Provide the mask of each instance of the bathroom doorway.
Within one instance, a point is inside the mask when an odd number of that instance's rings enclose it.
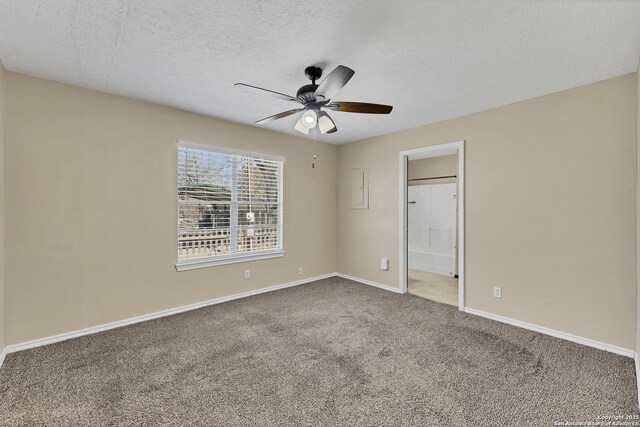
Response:
[[[401,157],[403,212],[401,260],[404,267],[402,281],[403,291],[427,299],[456,306],[462,309],[464,305],[464,285],[462,271],[461,241],[463,234],[463,204],[461,199],[463,178],[461,171],[463,165],[462,142],[419,149],[401,153]]]
[[[407,210],[408,224],[408,293],[450,305],[457,305],[456,233],[457,201],[457,155],[408,161],[408,206]]]

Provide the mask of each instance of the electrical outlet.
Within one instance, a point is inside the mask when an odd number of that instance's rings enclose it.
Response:
[[[251,273],[250,270],[246,269],[244,273],[244,277],[245,279],[249,279],[251,277]]]
[[[500,287],[494,287],[493,290],[493,297],[496,298],[502,298],[502,291]]]
[[[299,267],[298,272],[299,275],[302,275],[303,273],[303,268],[301,267]]]

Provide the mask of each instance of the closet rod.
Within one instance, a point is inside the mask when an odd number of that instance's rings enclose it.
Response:
[[[457,176],[455,175],[451,175],[449,176],[432,177],[428,178],[420,178],[408,179],[408,181],[420,181],[427,180],[440,179],[453,178],[457,178]]]

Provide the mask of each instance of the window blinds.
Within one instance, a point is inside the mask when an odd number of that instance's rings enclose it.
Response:
[[[282,250],[282,160],[254,154],[237,152],[211,147],[185,143],[180,143],[178,147],[178,263],[191,260],[225,258],[248,254]]]

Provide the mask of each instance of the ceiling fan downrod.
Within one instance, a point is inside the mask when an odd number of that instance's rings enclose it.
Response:
[[[318,67],[314,66],[310,66],[305,69],[305,76],[313,82],[303,86],[297,91],[296,96],[298,99],[304,103],[312,101],[315,101],[316,98],[314,94],[318,87],[318,85],[314,82],[322,76],[322,69]]]

